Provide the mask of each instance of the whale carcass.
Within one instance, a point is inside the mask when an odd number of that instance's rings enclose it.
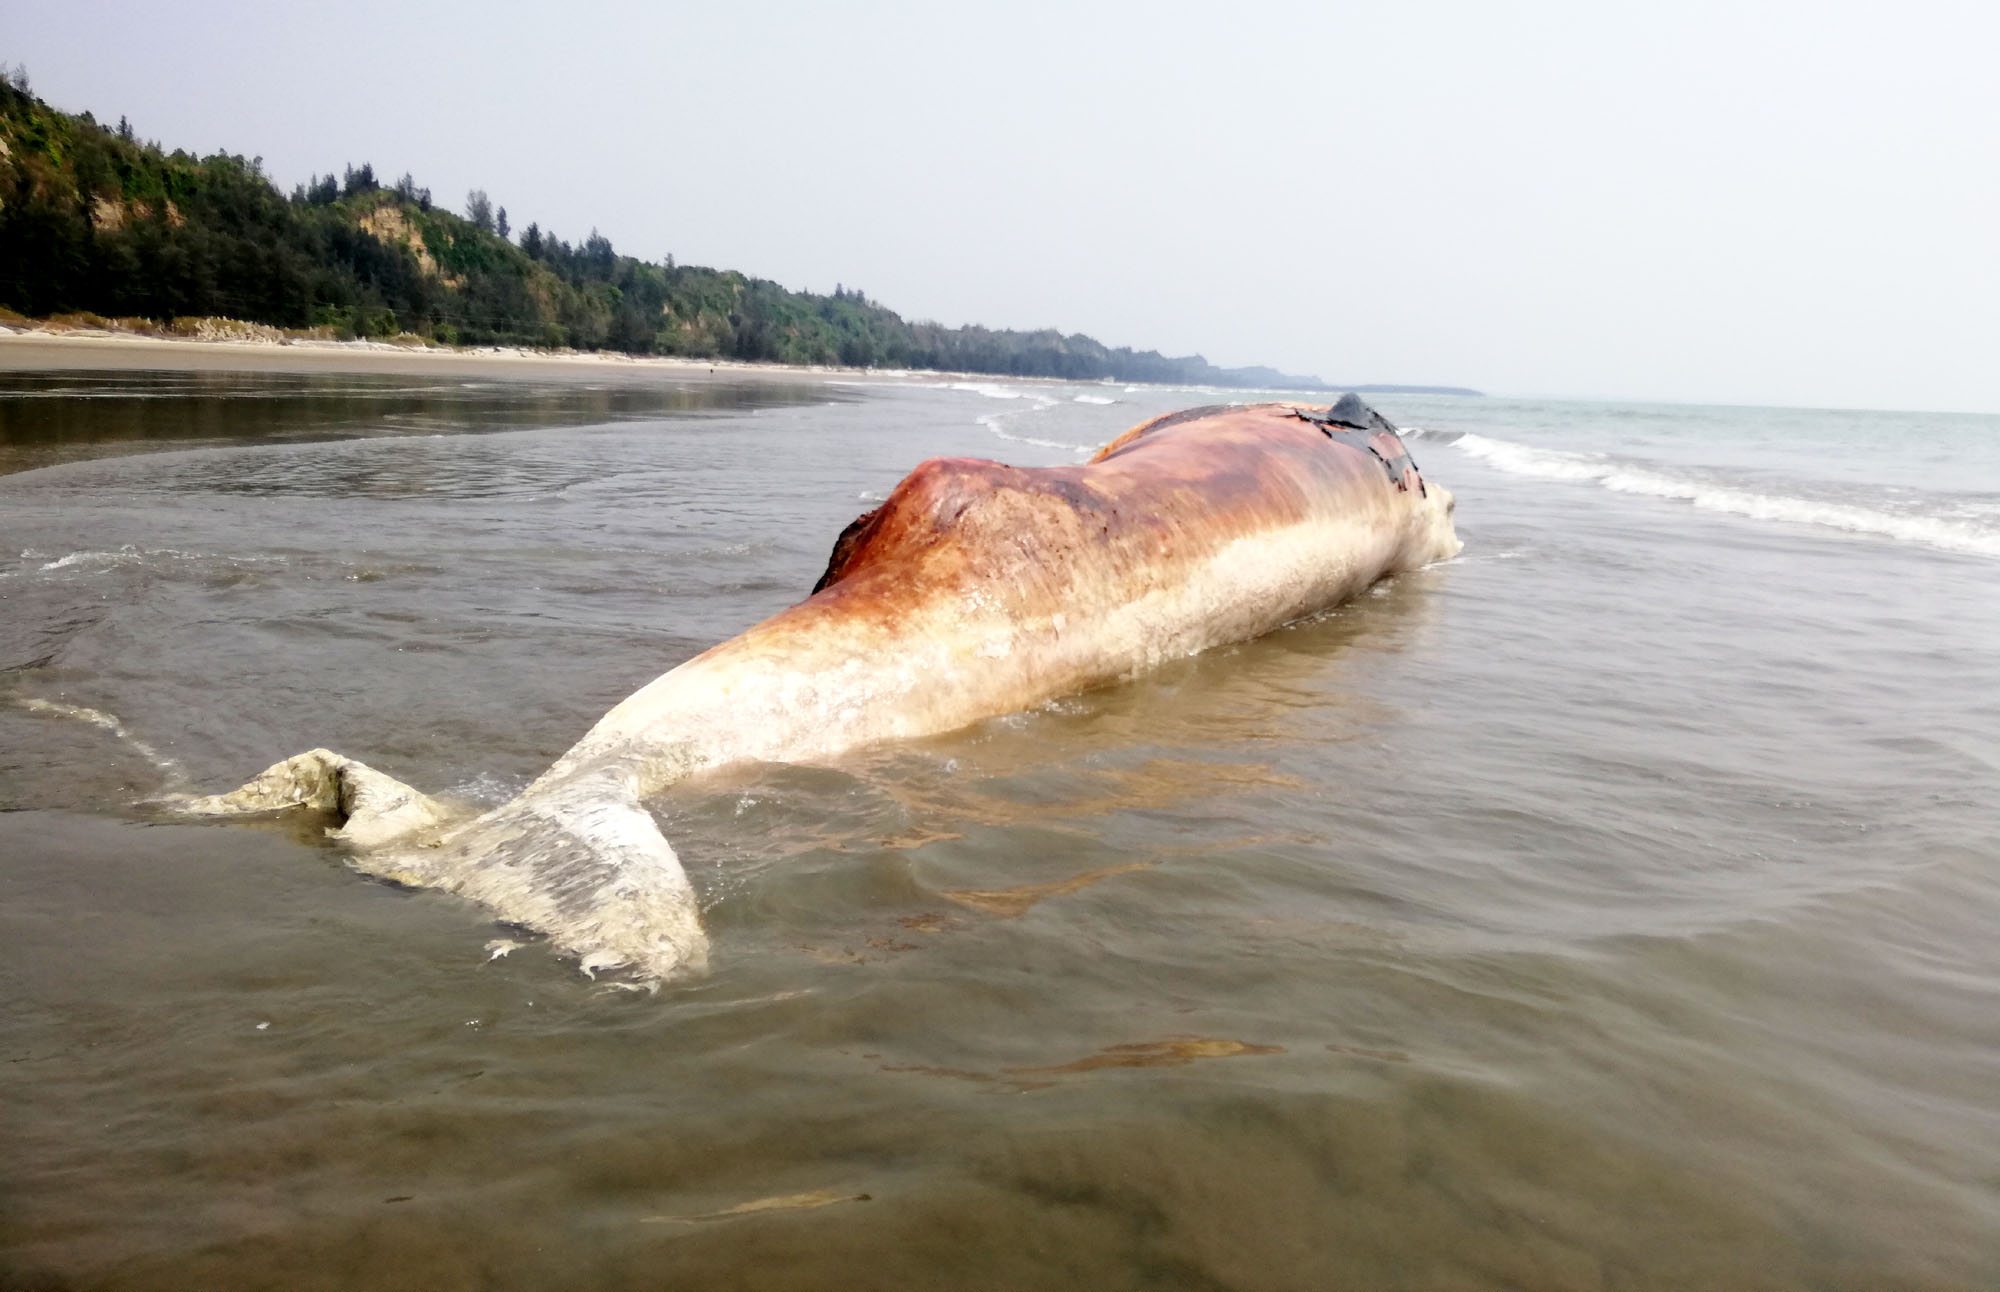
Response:
[[[357,869],[400,883],[449,890],[482,903],[503,920],[543,932],[591,972],[619,967],[645,983],[706,965],[707,943],[685,872],[642,801],[695,772],[743,760],[814,763],[861,745],[938,733],[1131,675],[1161,661],[1259,635],[1356,594],[1383,577],[1458,553],[1449,492],[1422,478],[1392,424],[1351,394],[1324,411],[1279,404],[1205,407],[1158,418],[1125,432],[1084,465],[1022,469],[968,457],[927,460],[838,537],[826,573],[808,598],[667,672],[610,710],[566,755],[511,802],[478,815],[454,810],[357,761],[320,749],[279,762],[233,793],[186,800],[186,811],[226,815],[304,805],[335,813]]]

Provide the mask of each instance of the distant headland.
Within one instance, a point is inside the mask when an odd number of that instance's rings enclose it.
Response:
[[[796,291],[731,270],[644,261],[619,253],[596,230],[575,245],[532,223],[518,233],[482,191],[469,194],[464,216],[444,209],[408,175],[385,185],[367,163],[280,193],[255,159],[220,153],[202,158],[138,139],[125,119],[112,126],[52,108],[29,92],[24,74],[0,72],[0,323],[85,315],[121,331],[204,336],[229,319],[297,337],[601,352],[805,366],[916,369],[1026,377],[1279,389],[1477,395],[1475,390],[1444,386],[1340,385],[1264,367],[1221,368],[1202,358],[1110,347],[1084,335],[912,322],[844,284],[828,295]]]

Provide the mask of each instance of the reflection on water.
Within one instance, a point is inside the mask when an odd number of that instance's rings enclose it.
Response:
[[[869,1194],[848,1194],[833,1190],[817,1190],[811,1192],[759,1199],[714,1212],[691,1216],[643,1217],[641,1223],[677,1222],[690,1223],[714,1221],[772,1211],[808,1210],[843,1203],[872,1201]]]
[[[840,529],[923,456],[952,453],[1055,462],[1193,394],[1122,392],[1116,406],[909,384],[671,410],[653,393],[514,386],[459,393],[382,381],[69,377],[6,401],[9,452],[64,459],[0,479],[0,1287],[315,1288],[1985,1288],[2000,1274],[2000,1012],[1994,730],[2000,729],[2000,607],[1989,566],[1944,553],[1843,544],[1592,489],[1563,493],[1432,445],[1424,467],[1457,490],[1468,553],[1307,623],[1033,711],[815,767],[742,766],[673,788],[651,805],[695,880],[715,946],[713,973],[650,996],[609,990],[463,902],[359,880],[308,815],[222,826],[175,820],[145,802],[169,786],[227,787],[279,757],[325,744],[433,792],[484,803],[510,796],[635,686],[803,595]],[[68,430],[33,443],[16,429],[33,402]],[[425,435],[384,435],[392,404]]]
[[[380,436],[416,436],[595,423],[776,406],[841,397],[827,387],[764,380],[637,379],[610,373],[597,381],[479,380],[401,375],[149,371],[36,373],[0,371],[0,474],[110,453],[209,444]]]
[[[1012,1076],[1062,1076],[1082,1074],[1109,1068],[1143,1068],[1180,1066],[1202,1059],[1283,1053],[1282,1047],[1250,1044],[1243,1041],[1193,1037],[1170,1040],[1110,1045],[1096,1054],[1064,1064],[1040,1067],[1017,1067],[1006,1070]]]

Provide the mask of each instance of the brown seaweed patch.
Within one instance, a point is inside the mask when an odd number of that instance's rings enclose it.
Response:
[[[872,1200],[871,1194],[850,1194],[828,1189],[788,1195],[774,1196],[743,1203],[718,1211],[686,1216],[650,1216],[640,1218],[640,1223],[695,1223],[729,1219],[747,1215],[779,1211],[804,1210],[851,1202],[864,1202]]]
[[[1019,886],[1001,890],[947,890],[941,894],[949,899],[1003,918],[1016,918],[1046,898],[1072,894],[1114,875],[1153,868],[1155,861],[1123,864],[1087,872],[1064,880],[1041,884]]]
[[[1046,1076],[1079,1074],[1106,1068],[1141,1068],[1179,1066],[1201,1059],[1284,1053],[1282,1046],[1258,1045],[1238,1040],[1200,1037],[1179,1037],[1158,1041],[1108,1046],[1098,1053],[1069,1063],[1055,1066],[1009,1068],[1004,1071],[1013,1076]]]

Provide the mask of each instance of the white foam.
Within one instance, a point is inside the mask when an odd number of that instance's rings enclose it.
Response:
[[[23,551],[22,560],[42,560],[38,572],[74,570],[100,571],[152,560],[192,561],[221,560],[231,563],[287,564],[287,559],[281,556],[227,557],[207,553],[168,548],[142,548],[132,544],[126,544],[115,550],[83,550],[71,552],[54,560],[44,560],[50,554],[31,550]]]
[[[1534,448],[1467,432],[1453,442],[1457,448],[1508,473],[1563,480],[1601,480],[1614,469],[1605,459],[1589,455]],[[1413,435],[1422,433],[1416,428],[1410,428]]]
[[[99,709],[30,697],[16,699],[19,706],[30,711],[77,720],[99,727],[122,741],[152,764],[172,783],[178,784],[184,780],[184,770],[176,760],[160,753],[152,746],[131,732],[116,716]]]
[[[518,779],[482,772],[461,781],[451,788],[450,797],[455,800],[490,806],[501,804],[518,795],[526,783]]]
[[[974,422],[998,437],[1013,442],[1069,452],[1083,456],[1095,451],[1094,445],[1085,445],[1026,434],[1010,428],[1009,423],[1021,419],[1029,418],[1057,407],[1061,401],[1058,397],[1036,389],[1012,389],[986,383],[947,383],[945,388],[970,391],[992,398],[1030,401],[1030,407],[983,414],[973,418]],[[1078,397],[1087,400],[1093,397]]]
[[[1104,406],[1119,402],[1113,398],[1084,394],[1080,394],[1073,397],[1073,402],[1084,404]]]
[[[974,420],[1000,438],[1019,443],[1082,454],[1094,451],[1093,447],[1015,433],[1005,428],[1006,414],[987,414]]]
[[[78,551],[46,563],[39,568],[44,572],[67,569],[89,564],[119,564],[128,563],[138,559],[137,553],[129,548],[121,552]]]
[[[965,382],[943,383],[942,388],[973,393],[989,398],[1007,400],[1021,399],[1027,392],[991,383]]]
[[[1767,521],[1814,525],[1874,537],[1918,543],[1963,554],[2000,557],[2000,528],[1984,523],[1915,512],[1895,512],[1859,504],[1770,493],[1678,475],[1671,471],[1616,462],[1598,455],[1540,449],[1469,432],[1452,442],[1458,449],[1506,473],[1553,480],[1594,483],[1611,491],[1687,502],[1702,509]]]

